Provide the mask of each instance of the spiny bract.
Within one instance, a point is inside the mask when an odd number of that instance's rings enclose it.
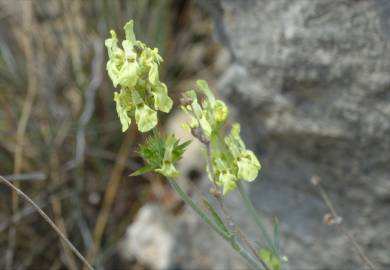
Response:
[[[187,146],[189,145],[190,141],[185,142],[180,144],[178,139],[176,139],[174,135],[163,135],[155,131],[152,136],[148,138],[144,144],[140,145],[138,152],[148,165],[133,173],[132,176],[139,175],[149,171],[155,171],[160,173],[167,177],[175,177],[179,175],[178,170],[174,167],[174,163],[182,158],[182,156]]]

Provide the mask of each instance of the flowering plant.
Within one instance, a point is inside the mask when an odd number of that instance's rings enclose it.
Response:
[[[220,204],[223,214],[223,218],[214,206],[205,199],[203,208],[198,206],[188,194],[182,190],[174,178],[178,176],[179,172],[175,164],[182,156],[190,141],[182,143],[172,134],[166,135],[161,134],[156,128],[158,121],[157,111],[167,113],[171,110],[173,103],[168,94],[167,86],[159,79],[159,66],[163,60],[156,48],[152,49],[136,39],[133,30],[133,21],[129,21],[124,28],[126,37],[122,44],[122,49],[118,45],[118,40],[115,32],[111,30],[111,38],[107,39],[105,43],[108,53],[107,71],[115,87],[120,87],[120,91],[114,93],[114,100],[123,132],[127,130],[134,118],[139,131],[146,132],[153,130],[152,134],[139,149],[139,154],[145,161],[146,165],[132,174],[133,176],[142,174],[148,171],[154,171],[163,175],[179,195],[199,216],[206,223],[223,238],[255,269],[279,270],[281,266],[281,258],[279,248],[279,229],[278,222],[274,221],[274,233],[272,238],[268,233],[262,221],[256,212],[242,185],[242,181],[252,182],[256,179],[261,168],[260,162],[252,151],[247,149],[240,135],[240,126],[237,122],[232,125],[228,136],[224,133],[229,113],[228,107],[222,100],[216,99],[206,81],[198,80],[199,95],[195,90],[185,92],[181,101],[181,109],[190,116],[190,122],[182,124],[194,137],[204,144],[206,151],[208,177],[214,186],[213,194]],[[259,228],[266,243],[262,248],[255,248],[247,239],[226,211],[223,205],[223,196],[238,189],[245,206]]]

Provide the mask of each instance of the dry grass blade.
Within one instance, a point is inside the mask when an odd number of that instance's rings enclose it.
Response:
[[[33,18],[33,11],[32,2],[28,1],[25,1],[22,6],[24,35],[22,35],[22,43],[26,61],[27,79],[28,80],[27,95],[24,102],[21,115],[18,124],[16,134],[16,142],[14,160],[14,174],[17,175],[21,172],[23,157],[23,147],[25,139],[26,128],[28,123],[37,91],[37,79],[34,68],[35,62],[35,58],[33,52],[32,36]],[[7,252],[7,268],[12,269],[13,267],[13,254],[15,246],[15,242],[16,234],[15,227],[12,227],[9,232],[9,246]],[[18,212],[18,195],[13,191],[12,194],[12,211],[14,214]],[[19,187],[19,183],[17,181],[15,186]]]
[[[84,110],[80,117],[76,140],[76,151],[75,164],[76,166],[83,162],[84,160],[86,146],[86,142],[85,133],[86,127],[92,116],[95,108],[95,99],[96,93],[98,89],[102,82],[102,72],[103,62],[104,56],[103,43],[99,38],[94,41],[94,46],[95,56],[92,62],[92,78],[85,92],[85,97],[86,101],[85,103]]]
[[[62,216],[62,208],[60,200],[56,198],[51,199],[51,203],[53,210],[54,215],[54,219],[56,223],[66,237],[67,237],[66,227],[65,222]],[[77,265],[73,256],[73,255],[66,244],[62,241],[61,240],[62,249],[63,247],[65,257],[65,261],[69,269],[70,270],[77,270]]]
[[[135,134],[135,130],[131,129],[126,135],[125,139],[123,141],[119,151],[115,165],[110,178],[107,184],[107,188],[104,196],[103,205],[99,213],[94,230],[93,238],[93,242],[92,246],[88,252],[87,257],[91,262],[95,261],[96,256],[98,253],[101,240],[107,224],[108,220],[116,194],[117,193],[122,176],[123,171],[126,166],[126,162],[134,139]]]
[[[357,242],[353,236],[345,227],[342,222],[342,218],[338,214],[335,209],[331,201],[324,188],[322,187],[320,178],[317,176],[313,176],[311,179],[311,183],[317,188],[321,196],[328,208],[331,213],[330,218],[331,219],[327,218],[327,220],[329,220],[328,224],[336,224],[337,226],[341,231],[350,241],[362,260],[365,265],[371,270],[377,270],[373,263],[370,260],[364,252],[362,248]]]
[[[23,192],[9,181],[3,177],[1,175],[0,177],[0,181],[4,183],[6,185],[19,196],[25,200],[27,202],[34,207],[41,216],[52,228],[59,236],[63,241],[74,253],[83,263],[87,269],[93,270],[93,268],[88,262],[81,254],[76,248],[67,238],[55,224],[44,212],[42,209]]]

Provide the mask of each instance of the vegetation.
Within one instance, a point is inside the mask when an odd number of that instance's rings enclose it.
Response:
[[[109,57],[107,64],[107,71],[115,87],[120,86],[120,92],[114,94],[118,116],[122,125],[122,130],[127,131],[133,117],[140,132],[147,132],[153,129],[153,133],[139,149],[140,154],[146,162],[146,166],[132,174],[139,175],[148,171],[154,171],[164,175],[177,193],[199,216],[206,223],[225,240],[255,269],[279,270],[281,266],[281,256],[279,250],[279,231],[276,223],[273,237],[268,233],[252,205],[248,196],[243,188],[239,189],[245,207],[259,226],[262,237],[267,240],[265,247],[254,247],[252,243],[232,219],[228,209],[224,208],[223,197],[240,186],[242,180],[251,182],[256,179],[261,166],[254,153],[246,148],[240,136],[240,127],[239,123],[234,123],[229,134],[224,137],[224,130],[229,111],[224,102],[215,98],[206,81],[198,80],[197,85],[203,95],[202,101],[195,90],[184,92],[181,109],[190,116],[190,123],[183,123],[183,127],[204,145],[208,176],[214,187],[212,194],[219,201],[223,218],[209,201],[205,201],[205,209],[198,206],[189,195],[184,192],[173,178],[179,175],[179,171],[175,168],[174,163],[180,159],[186,147],[190,142],[180,144],[173,134],[161,135],[156,128],[158,121],[157,111],[168,113],[172,107],[172,101],[169,97],[166,85],[159,80],[158,68],[162,60],[157,49],[151,49],[136,39],[133,30],[133,21],[129,21],[124,27],[126,39],[122,43],[123,48],[119,48],[116,33],[111,30],[111,38],[106,40],[106,45]],[[288,260],[283,256],[284,261]]]

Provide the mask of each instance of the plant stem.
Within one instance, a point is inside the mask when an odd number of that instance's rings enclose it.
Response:
[[[247,210],[254,221],[259,228],[269,247],[272,251],[278,258],[279,256],[278,251],[274,245],[273,242],[269,236],[265,227],[265,226],[253,205],[241,182],[239,180],[238,182],[238,188],[241,198],[242,199]]]
[[[244,249],[241,246],[236,240],[234,236],[229,235],[216,225],[200,207],[198,207],[192,199],[186,192],[184,192],[174,179],[167,178],[169,183],[185,203],[187,203],[199,216],[203,221],[207,224],[224,239],[229,242],[234,249],[255,269],[259,270],[263,269],[263,268],[256,259],[255,259]]]
[[[74,253],[82,262],[88,269],[93,270],[93,268],[88,262],[68,239],[55,224],[44,212],[40,207],[36,204],[23,192],[9,181],[3,177],[1,175],[0,178],[0,182],[2,182],[6,185],[13,191],[34,207],[41,216],[52,228],[60,237],[63,241]]]
[[[270,270],[268,266],[264,260],[260,257],[258,253],[249,241],[246,236],[236,224],[230,215],[226,210],[224,206],[223,201],[221,197],[216,197],[220,204],[221,209],[224,214],[225,217],[229,223],[229,224],[232,229],[233,234],[239,238],[249,249],[252,253],[260,262],[262,266],[265,270]]]
[[[231,217],[225,209],[223,202],[223,199],[217,194],[213,194],[216,199],[220,204],[221,209],[232,228],[233,230],[233,234],[238,236],[247,246],[253,254],[258,260],[261,264],[264,269],[269,270],[269,268],[262,258],[260,257],[247,239],[244,233],[240,230]],[[215,190],[218,194],[218,187],[215,181],[215,177],[213,165],[211,155],[210,141],[206,142],[202,141],[199,137],[198,140],[204,144],[206,148],[206,153],[207,153],[206,157],[208,166],[210,171],[210,175],[212,176],[212,179],[210,179],[214,186]]]
[[[180,186],[177,184],[176,180],[169,178],[167,178],[169,182],[172,187],[187,204],[200,216],[202,220],[210,226],[219,234],[226,240],[229,241],[231,240],[231,237],[218,227],[208,216],[201,208],[196,205],[192,198],[188,196],[188,194],[182,190]]]

